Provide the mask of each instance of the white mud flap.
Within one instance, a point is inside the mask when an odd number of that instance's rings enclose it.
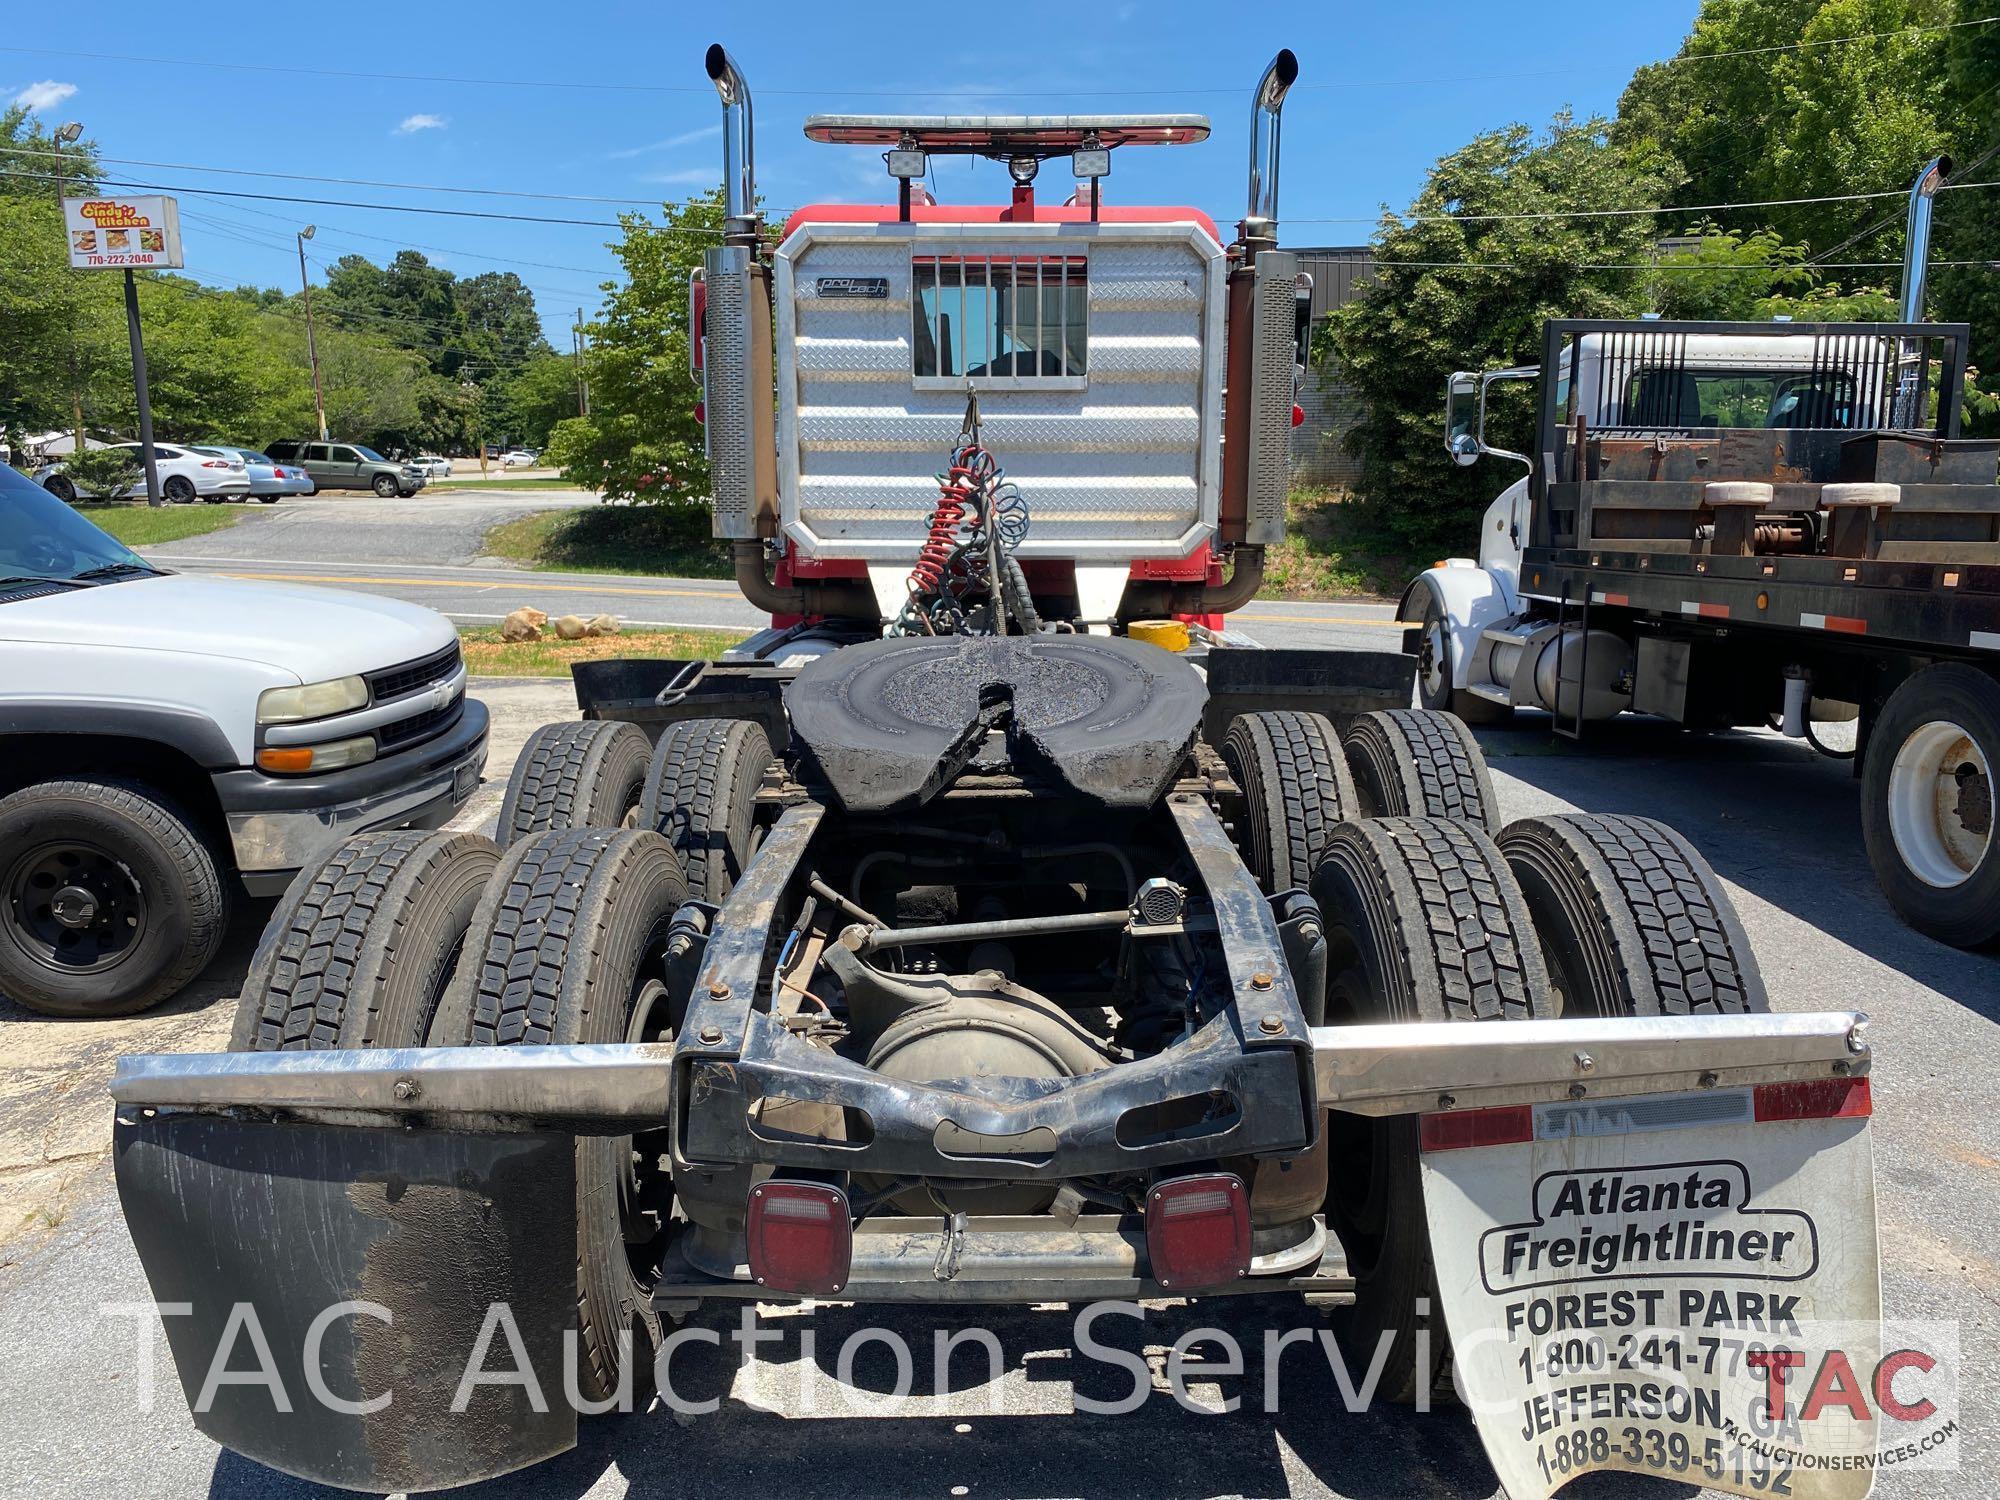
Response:
[[[1422,1172],[1442,1310],[1453,1348],[1453,1381],[1511,1500],[1547,1497],[1579,1473],[1604,1469],[1650,1474],[1740,1494],[1857,1500],[1873,1486],[1877,1424],[1865,1392],[1881,1358],[1880,1287],[1866,1077],[1458,1111],[1424,1116]],[[1805,1403],[1806,1388],[1818,1378],[1837,1399]]]

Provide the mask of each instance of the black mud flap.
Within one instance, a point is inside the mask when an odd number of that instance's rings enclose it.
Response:
[[[444,1488],[507,1473],[573,1447],[577,1425],[564,1374],[564,1333],[574,1326],[577,1292],[573,1136],[550,1133],[487,1133],[282,1123],[121,1111],[115,1134],[116,1177],[126,1221],[148,1277],[197,1428],[220,1444],[279,1471],[328,1484],[376,1492]],[[526,1367],[540,1385],[476,1383],[453,1411],[468,1370],[490,1377]]]

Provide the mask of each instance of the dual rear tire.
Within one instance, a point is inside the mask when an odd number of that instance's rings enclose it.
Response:
[[[1328,942],[1326,1024],[1405,1022],[1456,1024],[1553,1017],[1724,1014],[1768,1009],[1764,988],[1740,923],[1715,873],[1683,837],[1652,820],[1575,814],[1522,820],[1502,830],[1492,782],[1477,745],[1456,717],[1422,709],[1359,715],[1339,745],[1327,720],[1310,714],[1252,713],[1232,724],[1222,754],[1245,799],[1239,846],[1268,894],[1306,883],[1320,908]],[[1330,1175],[1325,1217],[1345,1249],[1356,1298],[1335,1323],[1352,1370],[1381,1366],[1379,1390],[1406,1401],[1433,1386],[1448,1348],[1437,1301],[1421,1177],[1418,1117],[1369,1118],[1332,1110],[1326,1120]]]
[[[664,961],[667,926],[687,894],[678,857],[664,838],[641,830],[574,828],[519,837],[506,851],[476,835],[411,832],[357,836],[338,846],[296,880],[268,926],[245,983],[232,1035],[233,1051],[281,1051],[434,1046],[563,1045],[657,1039],[668,1030]],[[630,1360],[634,1391],[648,1390],[660,1323],[649,1302],[644,1276],[656,1265],[671,1209],[671,1179],[659,1165],[665,1145],[632,1138],[578,1137],[576,1198],[579,1391],[589,1401],[605,1401],[620,1390],[620,1361]]]
[[[668,725],[655,748],[634,724],[610,721],[564,722],[543,726],[530,737],[512,772],[500,815],[499,836],[503,846],[533,834],[593,827],[649,828],[666,838],[682,862],[691,896],[719,904],[732,888],[757,847],[756,796],[772,754],[763,726],[749,720],[695,719]]]
[[[1307,885],[1334,829],[1345,822],[1374,817],[1427,816],[1462,822],[1493,834],[1499,826],[1497,801],[1481,749],[1458,718],[1430,710],[1393,710],[1357,715],[1343,735],[1323,715],[1297,711],[1257,711],[1233,720],[1219,751],[1243,797],[1243,812],[1237,842],[1251,872],[1270,895]]]

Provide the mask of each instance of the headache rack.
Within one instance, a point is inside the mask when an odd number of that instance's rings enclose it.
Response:
[[[1556,320],[1545,329],[1530,547],[1747,557],[1783,552],[1874,560],[2000,562],[2000,492],[1993,487],[2000,444],[1959,438],[1959,403],[1969,331],[1964,324],[1821,324]],[[1722,488],[1747,482],[1769,491]]]

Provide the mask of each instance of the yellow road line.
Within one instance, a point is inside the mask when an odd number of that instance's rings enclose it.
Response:
[[[292,574],[257,572],[225,572],[217,576],[260,581],[292,581],[311,584],[372,584],[380,586],[407,586],[475,589],[479,590],[532,589],[539,584],[512,579],[495,581],[422,578],[405,576],[361,575]],[[572,584],[573,591],[595,595],[626,595],[640,597],[696,597],[728,602],[741,602],[739,596],[721,591],[667,588],[630,588],[589,584]],[[560,573],[544,574],[552,587],[573,576]]]

